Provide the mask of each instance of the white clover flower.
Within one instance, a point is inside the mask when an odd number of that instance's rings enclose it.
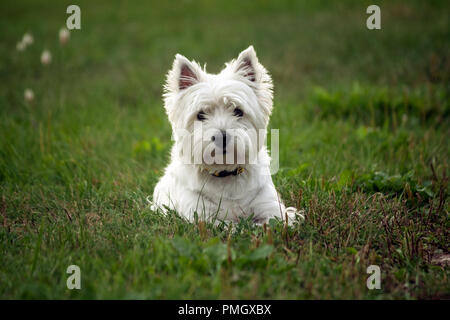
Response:
[[[17,43],[16,47],[17,51],[24,51],[26,48],[26,44],[22,41],[21,41]]]
[[[31,89],[27,88],[26,90],[25,88],[24,94],[24,98],[26,102],[30,102],[34,100],[34,93]]]
[[[70,32],[64,27],[60,29],[59,34],[59,38],[60,44],[65,45],[63,44],[67,43],[70,37]]]
[[[51,63],[52,56],[51,55],[50,51],[48,50],[44,50],[41,55],[41,62],[43,65],[47,65]]]
[[[22,39],[22,41],[25,45],[26,46],[33,44],[34,40],[33,36],[29,33],[25,33]]]

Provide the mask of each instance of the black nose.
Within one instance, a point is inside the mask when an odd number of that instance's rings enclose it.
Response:
[[[229,137],[227,134],[225,130],[220,130],[220,134],[218,131],[215,135],[211,136],[211,141],[213,141],[217,147],[222,148],[225,153],[227,142],[228,139],[229,141]]]

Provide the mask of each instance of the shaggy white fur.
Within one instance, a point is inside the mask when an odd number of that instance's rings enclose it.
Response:
[[[236,221],[240,218],[252,215],[255,223],[262,224],[272,218],[287,219],[290,224],[305,218],[293,207],[286,208],[281,201],[275,188],[269,171],[270,157],[263,143],[272,108],[272,80],[265,68],[259,63],[254,48],[251,46],[239,54],[238,58],[229,62],[219,74],[209,74],[194,61],[190,61],[177,53],[172,69],[168,73],[164,96],[165,108],[172,126],[174,143],[171,153],[171,161],[154,190],[152,210],[162,210],[173,209],[190,221],[194,220],[195,213],[201,219],[217,222],[222,220]]]

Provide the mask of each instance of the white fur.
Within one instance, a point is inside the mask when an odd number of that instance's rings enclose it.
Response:
[[[281,201],[272,181],[269,170],[270,158],[266,148],[249,139],[242,139],[249,130],[263,130],[265,136],[272,108],[272,80],[265,68],[259,62],[254,50],[252,46],[240,53],[238,58],[229,62],[219,74],[209,74],[194,61],[190,61],[177,53],[172,69],[168,73],[164,96],[165,108],[172,126],[174,143],[171,153],[171,161],[155,188],[153,196],[153,210],[159,209],[166,213],[167,208],[175,210],[190,221],[194,221],[194,212],[202,219],[214,222],[225,220],[236,221],[241,217],[247,217],[253,214],[254,223],[262,224],[272,218],[285,220],[287,215],[290,224],[303,216],[293,207],[286,208]],[[233,138],[243,143],[249,148],[256,148],[256,158],[250,164],[246,150],[246,164],[240,165],[235,162],[228,164],[185,163],[183,151],[188,139],[193,138],[193,157],[204,152],[205,142],[202,138],[195,138],[196,125],[200,125],[197,116],[199,111],[205,111],[208,118],[201,123],[203,131],[235,130]],[[220,178],[213,176],[210,172],[225,170],[231,171],[238,167],[244,168],[244,173]],[[232,114],[235,107],[239,107],[244,113],[243,117],[239,118]],[[187,136],[180,133],[188,132]]]

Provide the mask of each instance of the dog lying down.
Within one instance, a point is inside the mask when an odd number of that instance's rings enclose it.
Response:
[[[160,210],[165,213],[169,208],[193,222],[196,213],[199,219],[213,222],[222,221],[238,221],[240,217],[252,217],[255,224],[262,224],[273,218],[278,218],[290,224],[303,220],[304,216],[294,207],[285,207],[280,198],[273,184],[270,169],[270,157],[264,144],[267,136],[267,128],[273,105],[272,81],[268,72],[258,61],[254,48],[251,46],[239,54],[238,58],[225,64],[225,68],[218,74],[210,74],[197,63],[177,54],[164,87],[164,106],[173,130],[174,144],[171,151],[171,161],[154,189],[152,210]]]

